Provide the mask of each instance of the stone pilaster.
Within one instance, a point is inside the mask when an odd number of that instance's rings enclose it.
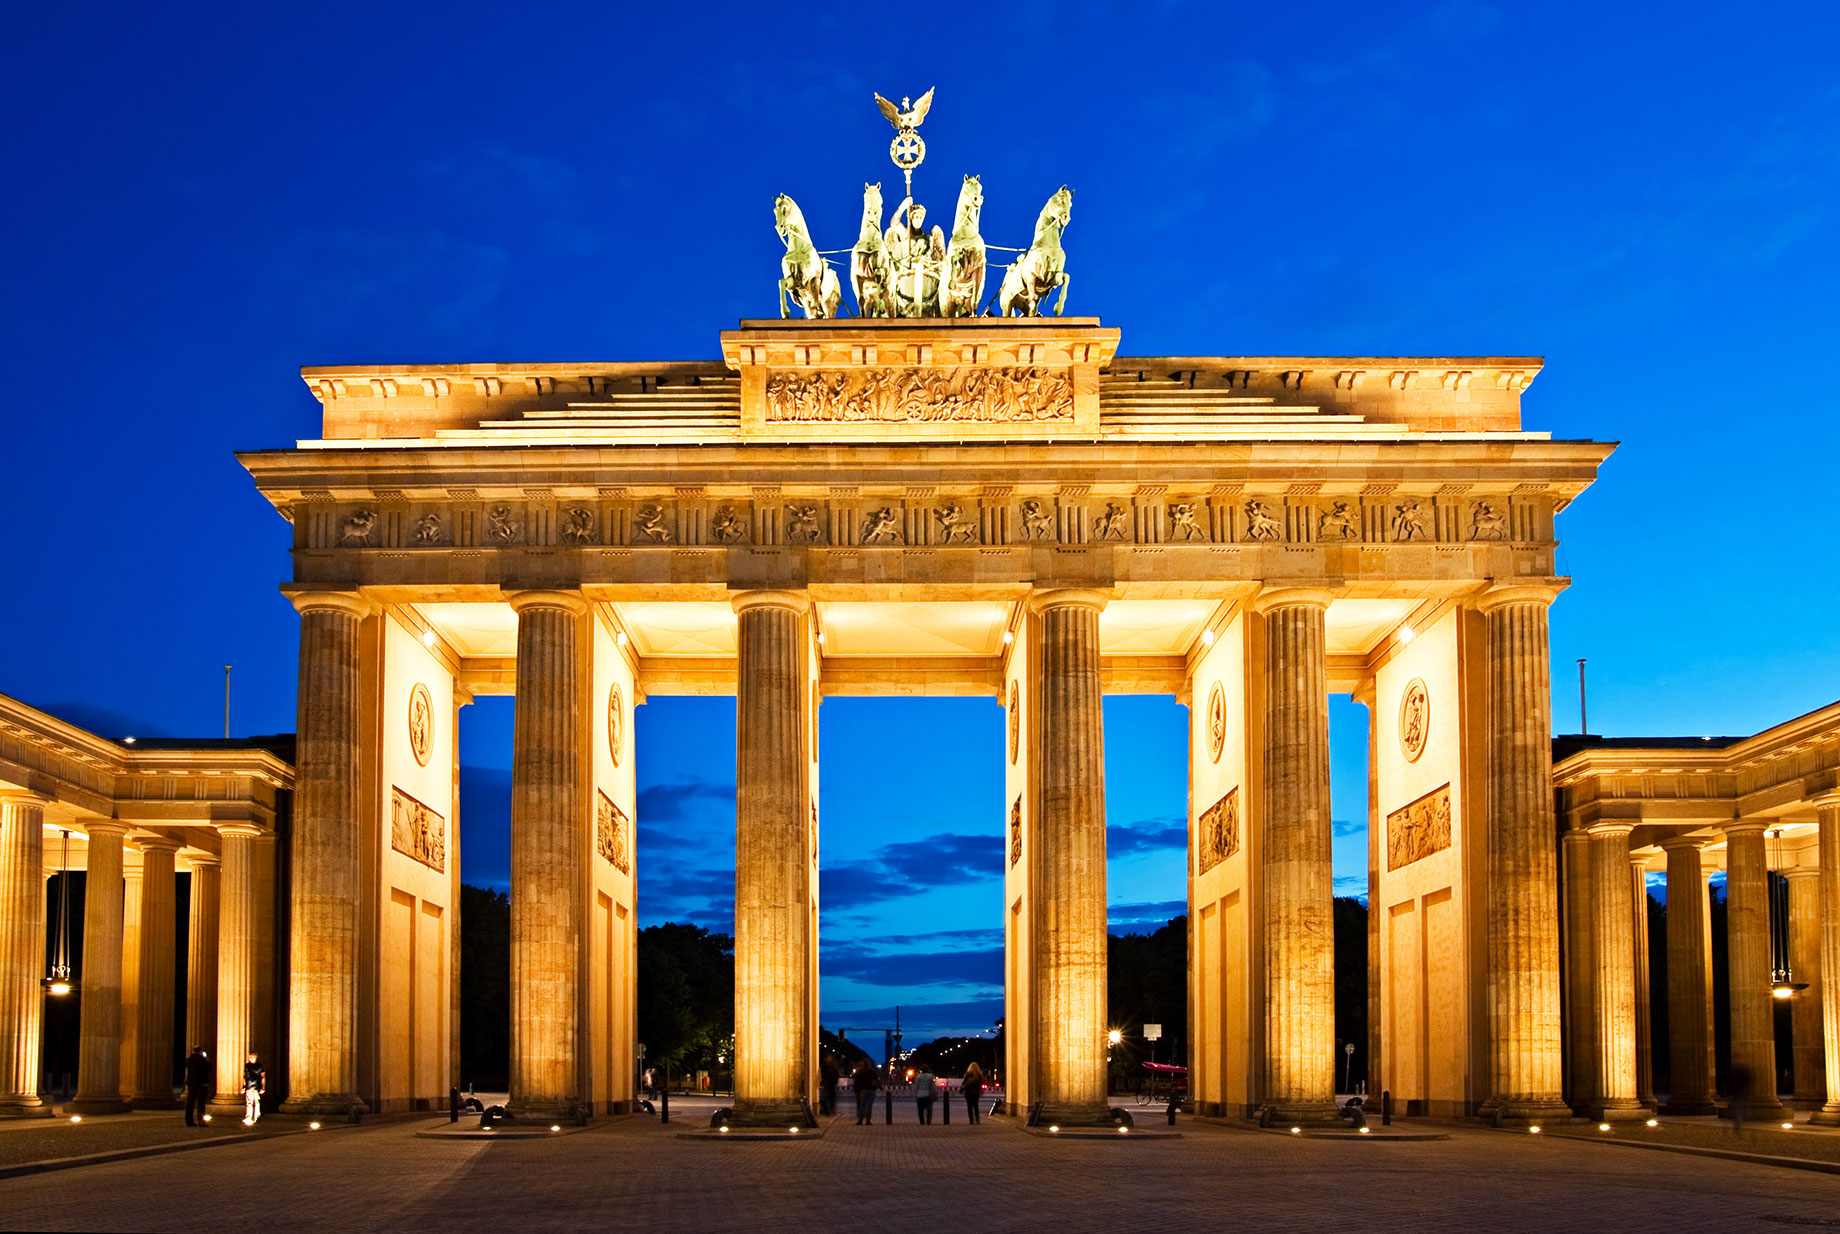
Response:
[[[216,1067],[216,1086],[211,1108],[226,1115],[243,1114],[242,1071],[248,1053],[255,1049],[257,904],[256,842],[262,831],[256,826],[245,824],[220,825],[222,873],[219,891],[215,1039],[212,1049]]]
[[[1650,942],[1648,917],[1647,856],[1630,853],[1630,873],[1632,880],[1632,915],[1634,1026],[1636,1061],[1636,1091],[1638,1101],[1650,1112],[1656,1108],[1653,1079],[1651,1004]]]
[[[1039,594],[1030,601],[1037,617],[1029,626],[1041,641],[1032,658],[1039,667],[1039,702],[1034,736],[1040,780],[1033,874],[1035,885],[1033,938],[1036,980],[1036,1101],[1042,1102],[1042,1117],[1073,1125],[1109,1122],[1107,1095],[1107,928],[1105,808],[1099,622],[1107,597],[1091,590],[1057,590]]]
[[[136,1089],[136,1070],[138,1062],[140,941],[142,909],[142,870],[137,851],[134,864],[124,863],[123,926],[121,955],[120,1028],[118,1087],[124,1098],[130,1097]]]
[[[123,939],[123,842],[126,826],[99,820],[86,824],[87,845],[83,949],[79,988],[81,1001],[78,1090],[66,1111],[81,1114],[120,1113],[130,1109],[121,1092],[120,1067],[122,1043],[121,966]]]
[[[1332,832],[1329,783],[1325,616],[1331,594],[1320,590],[1285,589],[1262,593],[1252,607],[1263,616],[1263,768],[1260,794],[1265,1026],[1264,1105],[1284,1121],[1335,1119],[1335,1073]]]
[[[291,596],[301,615],[296,783],[292,835],[289,1034],[289,1113],[332,1114],[366,1107],[358,1092],[360,911],[363,893],[360,846],[360,627],[373,605],[357,593],[324,592]]]
[[[732,602],[738,615],[736,907],[736,1116],[743,1122],[780,1126],[797,1117],[811,1089],[809,1050],[812,1033],[810,977],[812,972],[809,867],[806,857],[809,805],[807,692],[809,599],[802,592],[760,591],[738,594]]]
[[[1598,1091],[1598,1032],[1593,927],[1595,908],[1591,834],[1579,827],[1566,830],[1562,839],[1565,896],[1567,1028],[1567,1092],[1572,1109],[1583,1115],[1593,1111]]]
[[[1791,1001],[1793,1093],[1798,1108],[1820,1109],[1826,1097],[1822,1019],[1820,956],[1820,870],[1804,866],[1784,871],[1787,881],[1789,916],[1789,957],[1792,982],[1808,987],[1794,993]]]
[[[1709,1030],[1710,987],[1708,983],[1707,906],[1701,842],[1686,838],[1664,840],[1662,847],[1667,857],[1667,980],[1670,1090],[1664,1112],[1673,1115],[1705,1115],[1715,1112],[1713,1093],[1713,1039]]]
[[[1745,821],[1727,825],[1727,908],[1730,1040],[1733,1069],[1748,1068],[1753,1080],[1752,1114],[1769,1119],[1783,1110],[1776,1094],[1774,1015],[1771,991],[1771,931],[1764,823]]]
[[[509,1108],[518,1115],[549,1117],[586,1102],[581,1080],[580,1025],[581,955],[585,942],[583,865],[587,817],[582,753],[589,733],[582,701],[584,599],[573,593],[532,591],[513,594],[511,602],[518,615],[517,671],[511,834],[511,1067]]]
[[[189,859],[191,874],[189,909],[186,1026],[186,1050],[201,1046],[214,1057],[217,1047],[219,935],[220,865],[218,857],[200,854]]]
[[[0,1117],[47,1116],[52,1108],[39,1094],[44,1001],[46,898],[43,857],[43,800],[27,795],[0,797]]]
[[[1549,586],[1497,586],[1477,601],[1486,623],[1485,653],[1488,677],[1487,753],[1487,979],[1491,1094],[1484,1107],[1514,1119],[1551,1119],[1568,1113],[1563,1102],[1557,869],[1552,782],[1548,608],[1555,591]]]
[[[176,884],[175,857],[179,841],[159,836],[140,841],[143,874],[140,925],[140,958],[138,982],[137,1053],[132,1103],[136,1109],[175,1109],[181,1104],[175,1095],[174,1017],[176,990]]]
[[[1608,823],[1591,827],[1595,892],[1594,935],[1598,1053],[1598,1088],[1592,1112],[1604,1120],[1635,1119],[1646,1114],[1637,1097],[1633,922],[1628,841],[1632,827],[1627,823]]]
[[[1824,1045],[1825,1104],[1810,1120],[1825,1125],[1840,1125],[1840,791],[1817,798],[1818,815],[1819,921],[1821,936],[1820,986]]]

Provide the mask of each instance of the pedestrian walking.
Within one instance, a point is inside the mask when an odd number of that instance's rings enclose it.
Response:
[[[967,1068],[962,1081],[962,1088],[965,1098],[969,1122],[975,1124],[979,1122],[979,1101],[984,1085],[984,1074],[978,1065],[974,1060]]]
[[[934,1102],[937,1091],[937,1079],[930,1069],[923,1066],[914,1079],[914,1087],[918,1121],[923,1125],[931,1125]]]
[[[1728,1105],[1729,1115],[1735,1132],[1741,1132],[1749,1115],[1755,1088],[1755,1077],[1750,1067],[1743,1063],[1735,1063],[1731,1066]]]
[[[187,1126],[203,1125],[211,1078],[209,1060],[202,1045],[197,1045],[184,1061],[185,1109],[185,1121]]]
[[[248,1052],[243,1071],[243,1092],[245,1100],[245,1126],[252,1126],[258,1121],[262,1113],[261,1098],[265,1088],[265,1071],[259,1061],[257,1052]]]
[[[836,1096],[840,1078],[836,1058],[828,1052],[822,1056],[820,1070],[821,1077],[820,1098],[820,1113],[824,1115],[833,1115],[836,1111]]]
[[[856,1125],[873,1125],[875,1091],[880,1087],[880,1078],[874,1065],[866,1058],[860,1060],[853,1071],[852,1080],[857,1110]]]

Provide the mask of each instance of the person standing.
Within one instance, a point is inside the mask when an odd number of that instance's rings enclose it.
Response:
[[[857,1110],[856,1125],[873,1125],[874,1099],[880,1080],[876,1069],[866,1057],[860,1060],[853,1071],[852,1080]]]
[[[836,1095],[840,1077],[835,1056],[827,1052],[822,1056],[820,1070],[821,1081],[820,1094],[820,1113],[824,1115],[833,1115],[836,1111]]]
[[[203,1125],[211,1078],[208,1057],[202,1045],[197,1045],[184,1061],[185,1108],[185,1122],[187,1126]]]
[[[962,1085],[966,1103],[969,1122],[975,1124],[979,1122],[979,1101],[984,1085],[984,1077],[981,1069],[974,1060],[967,1068],[963,1078]]]
[[[937,1088],[937,1079],[930,1069],[923,1066],[915,1078],[914,1085],[918,1121],[923,1125],[930,1125]]]
[[[257,1052],[248,1052],[243,1071],[243,1089],[246,1110],[244,1122],[246,1126],[253,1126],[259,1119],[262,1113],[261,1098],[265,1088],[265,1071],[259,1062]]]

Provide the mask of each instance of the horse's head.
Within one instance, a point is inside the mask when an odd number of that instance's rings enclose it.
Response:
[[[880,235],[883,206],[880,182],[864,184],[863,209],[861,231],[862,238],[868,239]]]
[[[789,225],[799,218],[798,207],[788,195],[780,194],[775,197],[774,207],[776,231],[783,240],[787,238]]]
[[[958,200],[957,215],[960,222],[975,222],[982,205],[981,181],[979,177],[974,175],[965,175]]]
[[[1055,211],[1061,226],[1066,227],[1070,222],[1072,190],[1064,184],[1050,199],[1050,205]]]

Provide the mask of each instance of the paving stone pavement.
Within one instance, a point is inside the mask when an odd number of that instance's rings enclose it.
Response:
[[[0,1227],[29,1230],[210,1230],[317,1231],[630,1229],[648,1231],[969,1229],[979,1231],[1220,1231],[1250,1226],[1415,1231],[1726,1231],[1840,1228],[1840,1177],[1477,1129],[1457,1129],[1449,1140],[1411,1143],[1326,1142],[1185,1122],[1180,1139],[1055,1141],[1027,1135],[1005,1120],[920,1128],[911,1119],[861,1128],[841,1117],[819,1138],[777,1143],[688,1141],[676,1134],[706,1123],[699,1110],[676,1107],[669,1127],[648,1116],[608,1120],[581,1134],[497,1143],[416,1139],[419,1122],[354,1127],[0,1181]]]

